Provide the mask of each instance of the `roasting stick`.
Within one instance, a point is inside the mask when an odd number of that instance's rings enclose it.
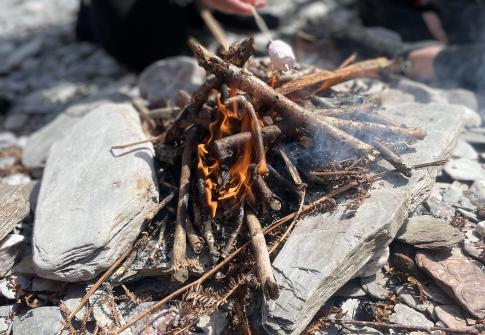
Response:
[[[211,32],[213,36],[224,49],[226,51],[230,50],[229,49],[229,43],[226,35],[222,27],[209,10],[204,8],[200,10],[200,15]]]
[[[273,40],[271,31],[269,29],[264,20],[257,11],[255,7],[253,5],[252,7],[252,13],[255,20],[255,22],[258,27],[258,28],[262,33],[267,35],[271,41]]]

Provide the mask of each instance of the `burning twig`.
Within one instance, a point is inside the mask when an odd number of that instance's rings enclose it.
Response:
[[[188,213],[188,205],[190,184],[191,172],[191,164],[196,143],[197,128],[194,127],[188,130],[185,141],[184,148],[181,160],[181,168],[179,192],[177,207],[177,214],[173,246],[173,262],[174,270],[172,274],[172,280],[182,283],[186,281],[188,277],[188,269],[182,264],[185,264],[186,258],[186,246],[187,242],[186,233],[186,228]]]
[[[407,164],[402,161],[401,157],[396,154],[389,148],[380,141],[378,139],[374,139],[374,145],[380,152],[383,158],[387,161],[393,166],[401,173],[408,178],[412,176],[411,170]]]
[[[262,286],[264,293],[268,295],[272,299],[276,299],[279,295],[279,290],[278,285],[275,280],[267,247],[260,223],[254,212],[250,209],[246,208],[246,221],[251,237],[251,241],[255,255],[258,279]]]
[[[225,137],[221,139],[214,141],[212,145],[212,149],[219,159],[223,160],[227,158],[232,156],[235,151],[240,148],[246,143],[250,142],[252,137],[251,132],[244,132]],[[262,128],[261,132],[264,145],[265,144],[270,144],[274,142],[282,133],[282,128],[278,125],[272,125]]]
[[[277,211],[281,210],[282,206],[281,201],[271,190],[266,183],[261,175],[256,174],[254,177],[254,185],[256,188],[258,192],[262,197],[264,201],[264,205],[265,205],[272,209],[270,210]]]
[[[225,105],[230,106],[235,103],[240,103],[248,115],[251,121],[251,135],[255,148],[256,158],[258,163],[257,166],[257,170],[260,175],[265,175],[268,171],[265,155],[261,126],[257,115],[252,104],[243,96],[242,95],[227,99]]]
[[[214,76],[208,76],[206,80],[192,95],[192,102],[181,111],[168,131],[166,138],[166,143],[172,143],[177,139],[180,130],[183,126],[184,121],[187,122],[187,119],[194,119],[202,106],[206,101],[209,94],[212,90],[219,87],[223,82],[221,78]],[[229,50],[224,54],[223,59],[237,67],[242,67],[254,52],[254,38],[249,38],[240,43],[236,43],[230,46]]]
[[[337,141],[349,146],[359,153],[365,156],[372,161],[378,153],[373,147],[336,128],[327,122],[316,117],[309,111],[279,93],[265,83],[248,72],[229,63],[218,57],[206,49],[192,39],[189,43],[200,65],[205,68],[208,72],[213,73],[217,76],[225,79],[234,84],[242,90],[252,95],[254,99],[273,106],[274,110],[283,116],[294,122],[294,126],[304,125],[318,132],[322,132]]]
[[[236,221],[236,227],[229,237],[225,246],[221,254],[222,257],[225,258],[227,257],[235,246],[237,237],[239,234],[243,224],[245,215],[244,206],[245,202],[243,197],[240,204],[238,215]]]
[[[207,199],[204,180],[200,174],[197,180],[197,192],[199,196],[199,202],[195,201],[193,203],[194,209],[196,213],[200,218],[200,225],[202,232],[204,238],[208,246],[209,252],[214,259],[217,259],[220,255],[217,247],[215,241],[212,228],[212,220],[209,213],[203,205],[205,204]]]

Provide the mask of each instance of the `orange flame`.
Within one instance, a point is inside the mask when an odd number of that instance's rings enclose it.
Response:
[[[220,139],[238,132],[245,132],[251,130],[251,119],[247,114],[239,118],[237,102],[234,102],[232,109],[228,108],[222,103],[218,96],[217,101],[218,112],[215,120],[209,126],[209,135],[207,139],[204,143],[198,145],[198,168],[201,172],[205,180],[205,193],[206,201],[212,217],[216,215],[218,206],[218,202],[233,198],[241,195],[240,199],[245,195],[251,203],[255,203],[255,198],[251,188],[251,180],[249,168],[254,156],[253,150],[254,146],[252,141],[245,143],[240,156],[229,170],[230,179],[225,186],[217,191],[218,186],[216,176],[220,169],[220,163],[216,160],[210,163],[208,148],[214,140]],[[218,193],[217,197],[214,196],[214,192]],[[230,93],[234,93],[233,89]]]

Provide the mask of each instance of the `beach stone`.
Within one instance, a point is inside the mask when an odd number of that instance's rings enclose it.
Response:
[[[473,128],[467,130],[463,132],[461,138],[468,142],[472,144],[485,144],[485,128]]]
[[[482,221],[478,223],[475,229],[476,233],[483,239],[485,239],[485,221]]]
[[[71,284],[66,290],[67,292],[63,298],[61,299],[62,303],[66,306],[69,311],[73,311],[77,306],[86,293],[87,291],[87,287],[82,285],[75,284]],[[86,312],[86,306],[83,306],[76,315],[75,317],[78,321],[82,320]],[[92,315],[88,318],[89,322],[93,320]]]
[[[485,171],[481,165],[481,164],[474,160],[465,159],[452,159],[445,165],[444,170],[449,176],[455,180],[466,181],[474,181],[480,179],[485,179]]]
[[[434,311],[438,319],[444,323],[447,327],[455,329],[466,330],[470,330],[474,327],[469,327],[465,318],[463,315],[461,308],[455,305],[442,305],[435,307]]]
[[[34,334],[39,335],[47,335],[58,334],[63,327],[62,322],[64,319],[60,311],[59,307],[49,306],[47,307],[39,307],[34,309],[28,310],[25,314],[15,317],[13,324],[13,334],[18,335],[30,335]]]
[[[466,195],[474,205],[480,207],[485,205],[485,179],[481,179],[474,181],[474,182],[466,192]]]
[[[66,283],[61,282],[37,277],[32,279],[32,286],[31,288],[33,292],[49,291],[50,292],[60,292],[64,291],[65,285]]]
[[[44,278],[65,281],[89,280],[110,266],[131,244],[140,232],[145,218],[153,209],[158,200],[158,195],[153,166],[153,148],[150,143],[127,149],[111,151],[110,146],[147,139],[142,131],[137,113],[129,104],[104,104],[93,110],[73,127],[71,135],[55,143],[52,148],[45,169],[35,215],[33,239],[33,260],[38,275]],[[52,243],[52,236],[56,236],[56,243]]]
[[[478,154],[476,150],[467,142],[461,139],[457,142],[457,145],[452,154],[453,159],[454,158],[462,158],[472,160],[477,160],[478,158]]]
[[[404,304],[399,303],[394,306],[394,313],[390,314],[389,321],[395,323],[414,326],[417,325],[427,327],[433,327],[434,323],[428,319],[423,314]]]
[[[387,262],[389,258],[390,253],[389,246],[377,250],[365,266],[361,268],[353,277],[365,277],[370,276],[378,272]]]
[[[466,190],[468,190],[468,185],[461,183],[457,181],[454,181],[450,186],[444,193],[443,196],[443,200],[446,205],[450,206],[454,206],[458,204],[463,195]]]
[[[424,203],[425,206],[433,216],[443,219],[447,222],[451,222],[455,214],[455,209],[452,207],[446,204],[443,198],[444,193],[450,188],[450,184],[442,183],[435,183],[432,188],[430,193],[428,197]]]
[[[154,106],[165,105],[168,100],[175,100],[177,93],[181,90],[185,90],[191,94],[202,84],[205,78],[205,71],[200,67],[194,58],[185,56],[177,56],[163,59],[152,64],[145,69],[141,74],[138,81],[138,86],[142,97],[148,100],[150,104]]]
[[[456,254],[451,254],[434,252],[433,254],[422,252],[418,252],[416,256],[416,261],[419,267],[431,276],[438,286],[440,286],[447,294],[451,296],[475,317],[482,318],[485,316],[485,273],[475,264],[462,255]]]
[[[419,297],[420,297],[419,291],[411,287],[409,287],[404,285],[399,287],[395,290],[395,292],[399,301],[414,309],[419,311],[420,312],[426,312],[426,306],[421,302]]]
[[[334,295],[334,296],[341,297],[361,297],[366,296],[367,293],[362,289],[360,283],[360,279],[355,279],[350,281],[340,288]]]
[[[13,309],[13,305],[8,305],[4,306],[0,306],[0,334],[6,334],[7,330],[8,330],[10,325],[12,322],[11,318],[11,314]]]
[[[42,47],[44,41],[43,37],[37,37],[29,40],[14,51],[5,59],[2,61],[2,65],[0,67],[0,73],[7,73],[13,70],[17,67],[21,65],[26,59],[33,56],[39,52]]]
[[[430,283],[426,285],[422,285],[422,290],[424,295],[430,300],[438,304],[445,305],[449,304],[453,304],[453,300],[440,289],[439,287],[432,283]]]
[[[223,332],[228,323],[227,319],[226,314],[221,311],[217,311],[210,315],[205,315],[200,318],[197,324],[197,327],[200,328],[205,335],[218,335],[223,334]]]
[[[473,92],[465,89],[457,88],[449,90],[444,90],[443,93],[447,101],[451,104],[456,104],[465,106],[474,111],[479,111],[479,103],[476,94]]]
[[[380,270],[376,274],[366,277],[361,277],[361,286],[364,291],[371,296],[377,299],[382,300],[386,300],[390,292],[386,288],[388,280]]]
[[[162,334],[166,333],[171,325],[179,320],[179,316],[177,310],[173,307],[160,310],[152,314],[146,323],[139,322],[132,326],[131,330],[134,335],[142,335],[154,333],[155,334],[157,332]],[[156,303],[152,302],[146,302],[140,304],[131,310],[128,316],[125,316],[125,320],[129,320],[136,316],[143,311],[151,307]]]
[[[263,325],[269,334],[300,334],[323,304],[367,263],[376,251],[388,245],[394,238],[404,220],[427,198],[434,183],[438,168],[432,168],[413,172],[411,179],[405,180],[399,176],[394,176],[374,185],[370,192],[370,196],[361,206],[353,217],[346,217],[346,204],[343,200],[332,213],[317,214],[299,220],[284,246],[272,264],[276,280],[280,287],[280,297],[275,300],[265,300],[263,307]],[[388,107],[385,111],[377,110],[398,124],[405,124],[410,127],[420,127],[426,129],[428,133],[427,138],[415,144],[416,152],[402,154],[403,160],[409,164],[415,164],[448,157],[451,153],[462,130],[461,112],[453,106],[433,103],[429,104],[406,103]],[[379,165],[386,169],[393,168],[380,160]]]
[[[428,215],[413,217],[406,220],[397,234],[397,240],[421,249],[432,249],[449,248],[463,241],[464,237],[460,230],[451,226],[442,220]]]
[[[22,250],[23,243],[25,239],[24,236],[16,234],[9,234],[6,238],[1,241],[0,246],[0,277],[5,276],[14,265],[18,255]]]
[[[50,149],[54,143],[66,137],[68,137],[73,126],[87,114],[99,106],[112,102],[121,102],[126,100],[126,96],[119,94],[114,94],[101,98],[88,98],[80,102],[70,106],[49,123],[29,136],[25,147],[22,153],[22,164],[30,168],[43,167],[48,157]]]
[[[29,187],[24,185],[14,186],[0,183],[0,242],[13,230],[15,226],[29,214],[30,210],[30,205],[29,198],[30,194]]]

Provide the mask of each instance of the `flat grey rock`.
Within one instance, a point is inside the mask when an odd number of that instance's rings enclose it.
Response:
[[[391,322],[401,324],[414,326],[417,325],[427,327],[433,327],[434,323],[428,319],[421,313],[415,310],[414,309],[403,304],[398,303],[394,307],[394,313],[390,315],[389,320]]]
[[[393,240],[403,221],[428,195],[435,180],[437,169],[431,168],[426,170],[416,171],[408,181],[398,176],[394,176],[374,186],[370,193],[370,198],[362,204],[354,217],[341,219],[346,204],[339,205],[334,213],[326,213],[304,218],[297,225],[273,263],[276,280],[280,287],[280,297],[274,301],[265,301],[263,308],[263,320],[265,328],[270,334],[299,334],[307,325],[321,306],[363,266],[372,256],[374,251],[386,246]],[[448,105],[407,103],[390,107],[385,112],[387,117],[411,127],[421,127],[429,131],[426,139],[416,144],[416,153],[403,154],[403,159],[410,164],[415,164],[448,157],[454,147],[462,128],[461,112],[454,107]]]
[[[389,258],[390,254],[390,250],[388,246],[386,246],[374,252],[373,256],[371,258],[353,277],[365,277],[370,276],[377,273],[387,262]]]
[[[473,144],[485,144],[485,128],[474,128],[466,131],[462,134],[462,138],[466,141]]]
[[[87,114],[98,106],[114,101],[123,101],[123,95],[113,95],[103,98],[90,98],[78,103],[74,104],[61,113],[52,121],[42,128],[35,132],[28,138],[27,143],[22,153],[22,164],[30,168],[43,167],[48,157],[51,146],[58,141],[69,136],[72,127]]]
[[[485,179],[485,169],[481,165],[481,164],[474,160],[466,159],[453,159],[448,162],[445,166],[444,170],[451,178],[455,180],[466,181],[474,181],[480,179]]]
[[[481,179],[474,181],[474,182],[470,187],[466,193],[466,195],[471,201],[474,205],[479,206],[484,206],[485,204],[485,179]]]
[[[2,241],[6,235],[12,231],[16,225],[28,215],[30,211],[29,193],[29,187],[24,185],[14,186],[0,183],[0,241]]]
[[[144,70],[139,77],[138,85],[141,96],[148,100],[151,105],[163,105],[169,100],[174,100],[177,94],[181,89],[191,93],[201,85],[205,78],[205,72],[197,63],[194,58],[185,56],[178,56],[176,57],[171,57],[155,62]]]
[[[41,307],[29,310],[25,314],[15,317],[13,324],[13,334],[18,335],[30,335],[34,334],[39,335],[49,335],[58,334],[63,327],[62,322],[64,319],[61,314],[59,307],[48,306],[50,307]]]
[[[435,183],[432,188],[430,193],[428,197],[424,203],[425,206],[433,216],[443,219],[447,222],[451,222],[455,214],[455,208],[447,205],[443,198],[444,194],[450,189],[451,184],[441,183]]]
[[[7,305],[5,306],[0,306],[0,334],[5,334],[8,329],[9,329],[10,325],[12,322],[10,315],[13,309],[13,305]]]
[[[413,246],[417,248],[430,249],[435,249],[450,248],[464,240],[464,237],[460,230],[448,224],[443,220],[426,215],[423,216],[413,217],[406,220],[397,234],[397,240]]]
[[[460,307],[456,305],[442,305],[435,308],[435,313],[438,319],[444,323],[447,327],[455,329],[466,330],[473,330],[473,327],[469,327],[466,320]]]
[[[17,257],[22,250],[23,243],[25,239],[24,236],[16,234],[9,234],[0,244],[0,277],[5,276],[14,265]]]
[[[454,158],[461,158],[473,160],[477,160],[478,158],[478,154],[476,150],[467,142],[461,139],[460,139],[457,144],[457,145],[452,154],[453,159]]]
[[[158,194],[154,176],[153,157],[153,148],[150,143],[127,149],[111,151],[110,146],[147,139],[142,131],[137,113],[129,104],[104,104],[89,113],[73,128],[69,136],[53,145],[45,169],[36,210],[33,237],[33,260],[38,275],[50,279],[65,281],[89,280],[108,267],[125,251],[141,231],[144,220],[158,200]]]
[[[364,291],[372,297],[380,300],[384,300],[388,298],[389,292],[386,287],[388,282],[388,278],[381,272],[383,271],[379,271],[375,274],[367,277],[361,277],[361,286]]]
[[[482,222],[477,223],[475,230],[475,231],[481,238],[485,240],[485,221],[480,221]]]

